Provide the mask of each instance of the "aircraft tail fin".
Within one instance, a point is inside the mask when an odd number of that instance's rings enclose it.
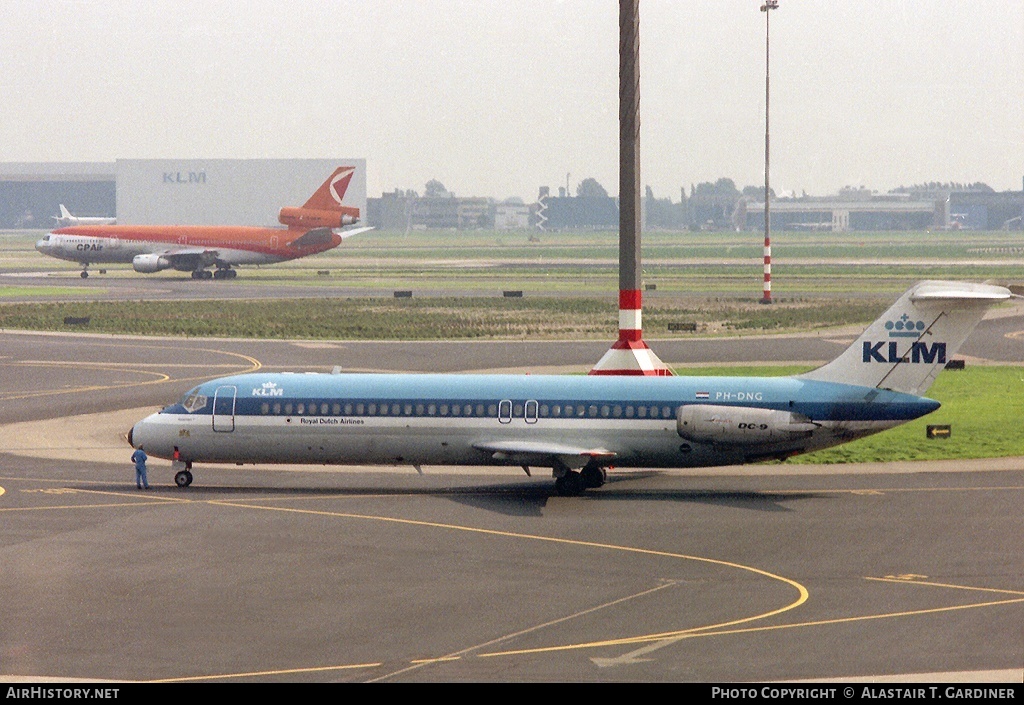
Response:
[[[335,228],[354,224],[359,221],[360,213],[358,208],[343,205],[345,195],[356,169],[354,166],[341,166],[336,169],[313,194],[301,208],[289,207],[282,208],[279,214],[279,222],[290,227],[311,229],[324,227]]]
[[[982,284],[924,280],[907,291],[877,320],[868,327],[855,343],[834,360],[820,368],[797,376],[802,379],[826,381],[890,389],[920,395],[928,389],[947,362],[957,351],[983,317],[989,306],[1011,299],[1012,293],[1004,287]]]
[[[355,172],[355,166],[340,166],[332,173],[302,207],[308,209],[330,210],[342,205],[346,192]]]
[[[51,216],[54,221],[56,221],[59,226],[63,227],[74,224],[75,219],[66,208],[63,204],[59,204],[59,215]]]

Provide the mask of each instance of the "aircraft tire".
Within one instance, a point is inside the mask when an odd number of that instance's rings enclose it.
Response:
[[[87,279],[89,275],[88,271],[84,270],[83,270],[80,275],[82,279]]]
[[[555,479],[556,492],[561,496],[577,496],[583,493],[586,488],[586,485],[581,474],[576,471],[570,471],[561,477]]]
[[[602,468],[596,465],[588,465],[582,469],[580,474],[585,488],[595,488],[603,486],[606,481],[606,471]]]
[[[192,482],[193,478],[192,473],[186,470],[182,470],[175,474],[175,483],[178,487],[183,488],[188,487]]]

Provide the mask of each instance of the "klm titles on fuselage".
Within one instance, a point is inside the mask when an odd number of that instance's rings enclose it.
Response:
[[[162,183],[167,184],[206,184],[207,180],[205,171],[195,172],[163,172],[163,178]]]
[[[257,397],[283,397],[284,393],[284,389],[277,386],[277,384],[273,382],[265,382],[261,387],[252,389],[252,396]]]
[[[340,418],[330,417],[316,417],[310,418],[300,417],[299,420],[300,425],[365,425],[365,420],[358,418],[350,418],[344,417]]]

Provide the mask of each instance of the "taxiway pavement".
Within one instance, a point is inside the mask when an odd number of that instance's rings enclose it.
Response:
[[[572,499],[555,496],[550,478],[495,470],[267,468],[220,466],[197,468],[195,485],[183,491],[173,486],[168,466],[152,461],[152,491],[136,491],[123,432],[144,413],[176,399],[200,380],[249,369],[443,371],[586,369],[608,347],[605,342],[385,343],[188,340],[0,332],[0,565],[6,617],[0,632],[0,680],[253,681],[679,681],[722,682],[886,678],[901,680],[1019,681],[1024,673],[1024,514],[1024,459],[1005,459],[985,464],[820,468],[785,474],[760,466],[708,472],[613,473],[607,486]],[[853,335],[657,342],[652,346],[669,363],[820,362],[834,357]],[[963,351],[971,361],[1024,362],[1023,318],[1007,316],[985,321]]]

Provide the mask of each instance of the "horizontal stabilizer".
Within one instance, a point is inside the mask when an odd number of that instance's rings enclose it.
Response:
[[[986,305],[1007,301],[1013,294],[1005,287],[982,284],[977,284],[958,282],[923,282],[911,290],[911,299],[915,302],[958,302],[964,305],[974,302],[980,302]]]

